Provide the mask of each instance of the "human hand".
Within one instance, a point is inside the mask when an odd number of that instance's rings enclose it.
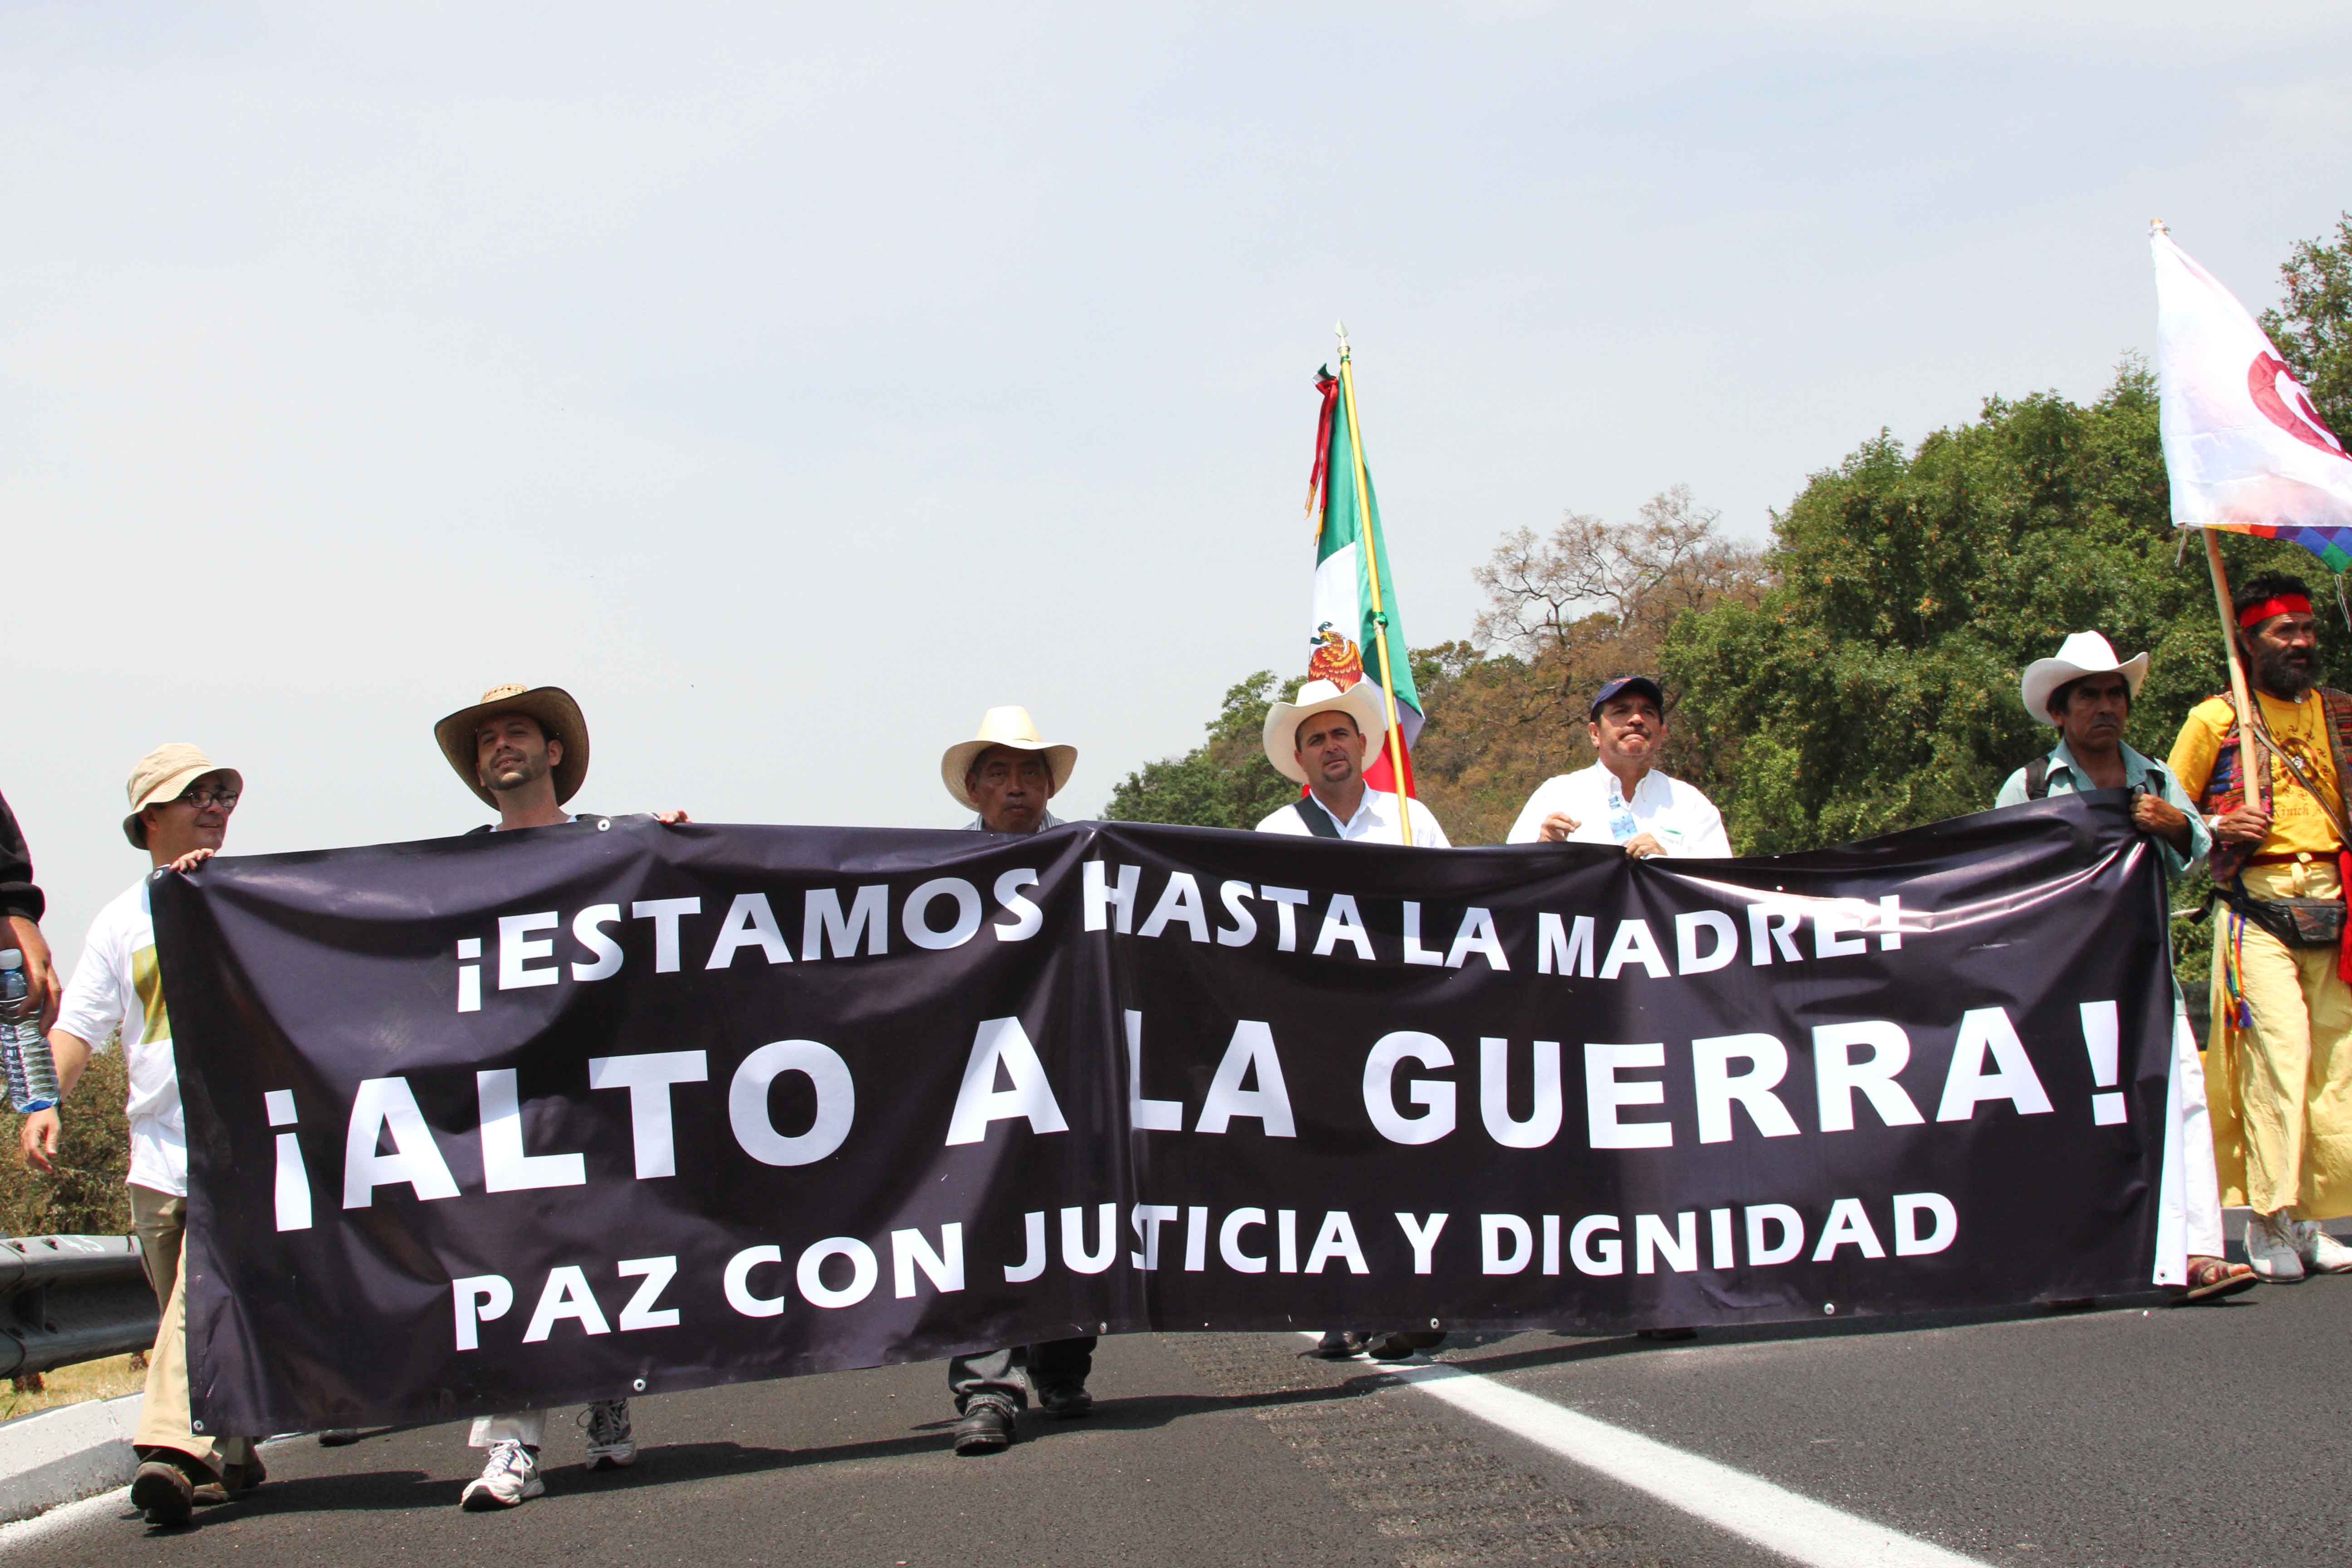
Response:
[[[18,949],[23,957],[23,970],[28,984],[28,998],[37,1012],[40,1027],[44,1035],[55,1023],[62,989],[54,970],[50,951],[37,923],[22,916],[9,916],[7,942]]]
[[[196,848],[189,851],[170,862],[169,868],[174,871],[184,873],[190,872],[215,855],[215,851],[211,848]]]
[[[1629,856],[1637,858],[1665,856],[1665,852],[1663,847],[1652,834],[1643,832],[1626,843],[1625,849]]]
[[[1564,842],[1581,826],[1580,821],[1563,814],[1555,812],[1547,816],[1538,826],[1538,841],[1549,843]]]
[[[656,811],[652,814],[656,821],[666,825],[677,825],[687,823],[690,820],[687,812],[682,809],[664,811]]]
[[[20,1151],[26,1163],[47,1173],[55,1173],[51,1157],[58,1152],[60,1131],[60,1121],[57,1109],[50,1108],[26,1114],[20,1128]]]
[[[2269,834],[2273,815],[2265,808],[2250,803],[2242,805],[2221,817],[2213,826],[2214,836],[2223,843],[2258,843]]]

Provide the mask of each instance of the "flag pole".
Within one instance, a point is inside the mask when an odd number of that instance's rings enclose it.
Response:
[[[1377,530],[1369,495],[1348,337],[1342,321],[1337,325],[1342,388],[1349,425],[1354,484],[1360,524],[1360,540],[1364,549],[1372,603],[1375,636],[1383,678],[1382,688],[1388,728],[1387,742],[1399,803],[1400,826],[1402,842],[1409,847],[1414,843],[1401,726],[1393,687],[1394,667],[1389,648],[1377,543]]]
[[[2228,581],[2216,532],[2210,528],[2200,529],[2204,536],[2208,563],[2223,633],[2232,695],[2236,706],[2242,736],[2252,733],[2256,727],[2252,721],[2254,710],[2241,658]]]

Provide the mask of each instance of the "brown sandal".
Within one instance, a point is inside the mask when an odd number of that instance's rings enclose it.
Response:
[[[2210,1257],[2189,1258],[2187,1272],[2187,1287],[2177,1304],[2184,1304],[2218,1300],[2253,1289],[2261,1280],[2248,1265]]]

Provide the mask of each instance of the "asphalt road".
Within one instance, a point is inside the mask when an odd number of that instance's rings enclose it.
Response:
[[[1671,1504],[1566,1461],[1515,1433],[1465,1415],[1368,1364],[1300,1360],[1295,1335],[1140,1335],[1105,1342],[1097,1367],[1097,1414],[1076,1424],[1024,1417],[1023,1443],[986,1459],[953,1456],[942,1368],[903,1366],[639,1401],[637,1466],[592,1476],[570,1429],[551,1435],[547,1495],[509,1513],[465,1514],[455,1502],[475,1463],[460,1426],[380,1432],[338,1451],[299,1439],[269,1447],[270,1483],[246,1500],[201,1512],[193,1529],[152,1532],[117,1499],[0,1534],[0,1553],[11,1565],[187,1563],[540,1562],[860,1564],[1322,1563],[1422,1568],[1453,1563],[1751,1564],[1783,1561]],[[1448,1346],[1443,1356],[1462,1368],[1974,1558],[2004,1564],[2270,1564],[2343,1560],[2328,1498],[2352,1460],[2352,1441],[2334,1403],[2336,1353],[2352,1328],[2352,1278],[2263,1289],[2224,1305],[2179,1310],[2137,1303],[2082,1312],[1714,1333],[1685,1344],[1530,1333]]]

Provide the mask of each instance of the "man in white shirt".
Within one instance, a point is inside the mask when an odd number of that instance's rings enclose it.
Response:
[[[1537,787],[1508,834],[1507,844],[1572,842],[1621,845],[1632,857],[1731,858],[1733,854],[1717,808],[1697,789],[1656,771],[1655,761],[1666,735],[1662,688],[1649,677],[1631,676],[1610,680],[1597,692],[1589,708],[1588,734],[1597,752],[1597,763],[1582,771],[1551,777]]]
[[[1403,844],[1399,795],[1370,788],[1361,775],[1372,736],[1386,734],[1387,717],[1380,687],[1360,679],[1344,689],[1327,679],[1307,681],[1293,702],[1276,701],[1269,710],[1262,737],[1266,757],[1279,773],[1310,792],[1259,822],[1256,831],[1390,844]],[[1442,826],[1419,800],[1404,796],[1415,847],[1451,847]]]
[[[1307,786],[1308,793],[1264,818],[1256,831],[1386,844],[1403,844],[1399,795],[1370,788],[1361,773],[1373,735],[1386,733],[1387,715],[1382,691],[1369,679],[1344,687],[1318,679],[1303,684],[1295,701],[1272,704],[1261,736],[1267,759],[1284,776]],[[1425,1331],[1395,1331],[1371,1336],[1351,1331],[1327,1330],[1313,1352],[1327,1359],[1343,1359],[1369,1350],[1375,1359],[1392,1362],[1443,1342],[1445,1334]],[[1415,798],[1403,797],[1415,847],[1451,847],[1448,838],[1432,813]]]
[[[489,832],[561,826],[583,819],[562,808],[583,782],[589,756],[588,731],[576,700],[560,688],[526,689],[517,682],[488,689],[480,701],[438,721],[435,735],[447,761],[474,794],[499,811],[499,821],[470,831]],[[483,1470],[461,1493],[460,1505],[470,1510],[513,1507],[545,1491],[539,1468],[546,1425],[545,1410],[524,1410],[478,1416],[471,1425],[469,1446],[488,1450]],[[628,1400],[592,1401],[582,1415],[592,1470],[630,1466],[636,1457]],[[653,813],[657,820],[673,825],[688,820],[683,810]]]
[[[49,1036],[62,1101],[79,1082],[93,1052],[120,1038],[128,1068],[129,1178],[133,1226],[162,1317],[148,1368],[134,1448],[140,1460],[130,1498],[150,1524],[184,1523],[197,1502],[219,1502],[260,1484],[265,1469],[246,1436],[197,1434],[191,1429],[181,1266],[186,1220],[186,1138],[148,895],[152,877],[144,874],[96,916]],[[216,766],[195,746],[173,742],[142,757],[126,784],[131,813],[121,825],[131,845],[149,853],[152,869],[190,870],[219,849],[243,786],[236,770]],[[19,1131],[27,1162],[51,1171],[60,1131],[58,1108],[28,1113]]]

